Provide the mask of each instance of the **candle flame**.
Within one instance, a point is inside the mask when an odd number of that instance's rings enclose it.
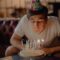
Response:
[[[39,40],[38,38],[37,43],[40,43],[40,39]]]
[[[42,39],[42,42],[44,42],[44,39]]]

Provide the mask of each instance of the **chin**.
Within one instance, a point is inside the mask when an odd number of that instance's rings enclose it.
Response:
[[[41,30],[34,30],[35,32],[39,32],[39,33],[43,31]]]

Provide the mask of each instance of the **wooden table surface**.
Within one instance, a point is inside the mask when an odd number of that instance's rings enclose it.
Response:
[[[17,55],[13,55],[15,56],[9,56],[1,58],[0,59],[1,60],[31,60],[29,58],[22,58]],[[60,57],[46,57],[42,60],[60,60]],[[39,59],[33,58],[32,60],[40,60],[41,57],[37,58]],[[42,58],[43,58],[43,57],[42,56]]]
[[[13,60],[12,57],[13,56],[10,56],[6,57],[0,58],[0,60]]]

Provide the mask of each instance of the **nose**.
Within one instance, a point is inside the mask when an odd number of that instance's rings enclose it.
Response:
[[[34,25],[36,25],[34,26],[38,28],[39,27],[39,23],[37,22],[36,21]]]

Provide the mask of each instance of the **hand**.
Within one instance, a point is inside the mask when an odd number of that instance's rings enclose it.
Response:
[[[46,53],[44,55],[52,54],[53,53],[53,49],[51,48],[44,48],[40,49],[42,50]]]
[[[17,45],[17,47],[20,51],[21,50],[25,49],[25,45],[21,44]]]

